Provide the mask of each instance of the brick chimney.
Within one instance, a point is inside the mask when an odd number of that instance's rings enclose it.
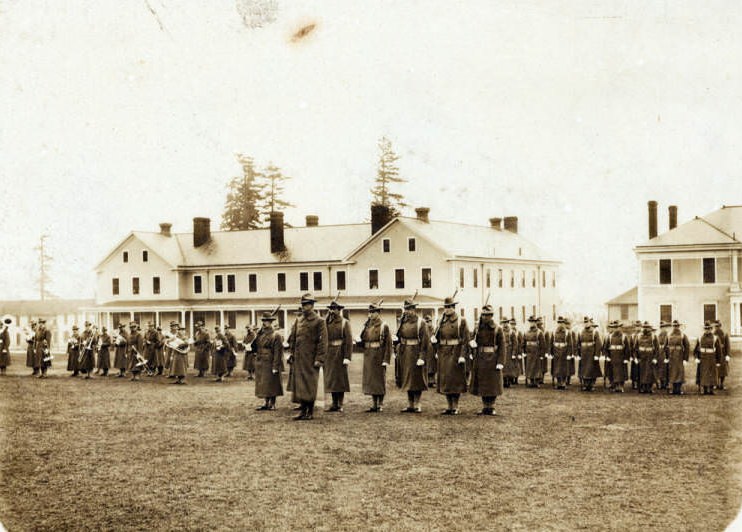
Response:
[[[419,207],[415,209],[416,215],[418,220],[427,223],[429,223],[429,213],[430,209],[426,207]]]
[[[678,210],[677,206],[673,205],[672,205],[668,207],[669,221],[669,229],[671,230],[677,227],[677,218]]]
[[[371,204],[371,226],[372,234],[376,233],[392,219],[390,207],[380,204]]]
[[[306,227],[314,227],[318,226],[319,218],[317,215],[307,215],[306,218]]]
[[[207,243],[210,239],[210,218],[197,217],[193,219],[193,243],[194,247],[199,247]]]
[[[270,235],[271,253],[277,253],[285,251],[284,236],[284,216],[282,212],[274,212],[276,211],[270,213]]]
[[[657,236],[658,232],[657,202],[653,200],[648,202],[648,227],[649,239],[653,239]]]
[[[170,237],[171,235],[171,230],[172,224],[170,223],[161,223],[159,224],[160,228],[160,234],[164,236]]]
[[[518,233],[518,216],[505,216],[504,219],[504,229],[513,233]]]
[[[502,218],[498,217],[494,217],[489,219],[490,227],[497,230],[502,230]]]

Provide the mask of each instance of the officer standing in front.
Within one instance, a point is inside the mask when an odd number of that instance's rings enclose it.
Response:
[[[310,293],[305,293],[301,299],[302,314],[297,320],[293,351],[290,361],[293,365],[293,372],[291,377],[292,395],[292,402],[300,404],[300,414],[293,419],[299,421],[313,419],[313,415],[318,386],[319,370],[323,366],[328,346],[327,329],[325,322],[313,308],[316,301]]]

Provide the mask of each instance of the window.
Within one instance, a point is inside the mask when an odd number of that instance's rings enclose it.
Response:
[[[285,292],[286,290],[286,274],[282,272],[281,273],[277,273],[277,290],[280,292]]]
[[[379,288],[378,277],[378,270],[374,269],[370,270],[369,271],[369,289],[377,289]]]
[[[257,292],[257,274],[253,273],[249,273],[251,274],[248,274],[248,291],[252,293]],[[234,287],[233,285],[231,290],[228,287],[228,291],[232,291],[234,291]]]
[[[502,321],[503,317],[503,308],[501,305],[499,308],[499,320]]]
[[[153,294],[160,294],[160,277],[156,276],[152,278]]]
[[[554,305],[552,305],[552,320],[555,321],[556,321],[556,306]]]
[[[474,322],[477,322],[479,317],[478,312],[479,309],[475,308],[474,311]]]
[[[132,294],[134,295],[138,295],[140,290],[140,288],[139,277],[133,277],[132,280]]]
[[[620,307],[620,319],[623,320],[628,320],[629,318],[629,305],[627,304],[621,304]]]
[[[659,280],[660,284],[671,284],[672,280],[671,259],[659,259]]]
[[[707,321],[712,321],[712,322],[716,320],[716,304],[703,304],[703,310],[704,322]]]
[[[233,274],[227,274],[227,292],[231,293],[235,292],[236,286],[236,282],[235,275]]]
[[[715,258],[703,258],[703,284],[711,284],[715,283],[716,269]]]
[[[414,237],[410,237],[409,239],[408,237],[408,251],[411,252],[415,252],[416,250],[416,240]]]
[[[526,307],[524,306],[522,306],[522,322],[525,323],[526,321]]]
[[[422,288],[432,288],[432,272],[431,268],[422,268],[422,275],[421,284]]]
[[[346,288],[346,272],[344,271],[337,271],[336,274],[336,286],[337,290],[345,290]]]
[[[513,288],[514,288],[515,284],[515,274],[514,270],[510,270],[510,287]]]
[[[526,284],[526,271],[524,270],[522,271],[521,272],[521,287],[525,288]]]
[[[194,294],[201,294],[202,292],[202,277],[199,275],[194,275],[193,280],[193,290]]]
[[[226,311],[224,312],[225,322],[230,328],[235,329],[236,327],[236,312],[234,311]]]
[[[123,251],[122,258],[124,263],[128,263],[129,256],[128,251]]]
[[[662,321],[671,322],[672,320],[672,305],[660,305],[660,320]]]
[[[546,271],[542,271],[542,287],[546,288]]]
[[[308,272],[300,272],[299,276],[300,278],[300,291],[301,291],[305,292],[309,290],[309,283]]]
[[[382,248],[384,253],[389,253],[390,251],[390,239],[383,239],[382,242]]]
[[[534,270],[532,270],[532,287],[535,288],[536,286],[536,271]]]
[[[215,292],[218,293],[222,293],[223,291],[223,275],[216,275],[215,278]]]
[[[112,278],[112,295],[119,295],[119,279],[117,278]]]
[[[405,287],[404,270],[405,269],[395,269],[395,288],[398,289],[402,289]]]
[[[476,288],[478,287],[478,272],[477,268],[474,268],[473,271],[473,287]],[[475,320],[476,322],[476,317]]]
[[[142,262],[148,262],[148,252],[147,250],[143,250],[142,253]]]
[[[502,269],[498,269],[498,287],[501,288],[503,287],[503,271]]]
[[[318,291],[322,290],[322,272],[314,272],[313,275],[313,281],[314,291]]]
[[[464,268],[460,268],[459,271],[459,286],[460,288],[464,288],[465,275]]]
[[[486,288],[490,288],[491,286],[491,271],[492,270],[488,269],[486,271]]]
[[[552,288],[556,288],[556,272],[551,272],[551,286]]]

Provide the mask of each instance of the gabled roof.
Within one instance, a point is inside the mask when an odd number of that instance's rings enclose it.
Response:
[[[635,286],[627,291],[612,299],[606,302],[606,305],[615,305],[630,304],[638,305],[638,287]]]
[[[519,234],[504,230],[496,230],[489,226],[481,226],[450,222],[434,221],[425,222],[416,218],[404,217],[397,217],[385,226],[375,234],[366,239],[347,256],[345,260],[349,260],[370,244],[388,232],[394,224],[402,224],[413,233],[429,242],[440,249],[450,258],[489,258],[523,260],[544,260],[537,246]]]
[[[720,209],[702,217],[697,216],[693,219],[641,244],[636,248],[645,248],[671,246],[717,245],[730,245],[741,244],[736,235],[742,235],[742,206],[725,206]]]

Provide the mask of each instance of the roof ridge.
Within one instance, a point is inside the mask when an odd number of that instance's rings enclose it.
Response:
[[[704,218],[696,215],[696,219],[698,219],[704,222],[708,225],[729,238],[736,242],[738,242],[738,241],[735,236],[729,234],[710,222]]]
[[[334,224],[328,224],[313,226],[297,226],[285,227],[284,230],[301,229],[311,229],[313,230],[330,227],[343,227],[366,226],[370,226],[370,222],[356,222],[358,223]],[[212,230],[210,234],[221,234],[244,233],[262,231],[269,231],[271,227],[260,227],[255,229],[235,230]],[[193,234],[193,230],[188,232],[174,232],[173,235],[188,235]],[[159,232],[152,232],[152,234],[159,234]],[[138,232],[142,232],[146,233],[146,231],[135,231]]]

